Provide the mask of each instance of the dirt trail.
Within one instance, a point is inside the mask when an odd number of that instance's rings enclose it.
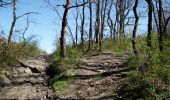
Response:
[[[51,88],[48,84],[49,80],[49,78],[46,74],[46,69],[48,68],[48,64],[47,62],[49,59],[49,57],[45,55],[44,55],[34,58],[28,59],[20,61],[21,62],[14,66],[12,71],[4,71],[5,75],[6,75],[4,79],[4,83],[1,82],[0,87],[1,85],[0,92],[0,100],[5,99],[21,99],[19,100],[28,99],[40,99],[38,100],[50,99],[52,95],[52,91],[53,92]]]
[[[126,56],[118,57],[113,56],[111,53],[100,53],[102,54],[98,54],[86,57],[81,58],[80,61],[81,61],[80,66],[77,70],[76,80],[72,82],[70,86],[68,88],[58,95],[57,99],[108,99],[112,100],[118,98],[117,94],[116,92],[119,86],[120,80],[122,80],[122,73],[120,73],[129,69],[123,66],[125,58],[127,58]]]

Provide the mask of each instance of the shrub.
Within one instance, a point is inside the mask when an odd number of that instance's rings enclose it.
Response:
[[[170,67],[167,59],[168,57],[168,52],[165,50],[164,52],[160,52],[157,44],[154,40],[153,44],[153,48],[151,48],[151,49],[143,45],[142,48],[139,49],[140,51],[139,55],[131,58],[127,61],[127,66],[132,68],[133,69],[129,72],[127,72],[127,76],[130,77],[122,83],[122,86],[120,90],[120,94],[123,98],[136,99],[157,99],[159,100],[168,98],[170,95],[170,88],[169,90],[170,84]],[[166,46],[167,50],[169,47]]]
[[[7,40],[4,38],[0,40],[0,59],[1,67],[5,66],[5,67],[9,66],[13,64],[16,64],[14,63],[18,61],[17,60],[25,58],[32,57],[42,54],[45,54],[45,52],[40,49],[39,48],[37,44],[37,41],[34,41],[26,39],[23,43],[23,41],[21,42],[11,42],[8,46],[7,44]]]

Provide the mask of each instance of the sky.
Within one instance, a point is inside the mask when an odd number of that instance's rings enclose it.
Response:
[[[17,16],[21,15],[27,12],[37,12],[40,14],[34,14],[30,15],[30,19],[32,22],[27,32],[26,33],[27,36],[30,36],[30,34],[35,34],[37,37],[39,41],[40,48],[44,50],[49,53],[52,53],[55,49],[55,45],[56,33],[60,31],[60,28],[56,28],[56,26],[54,22],[56,18],[56,13],[55,13],[48,7],[46,2],[44,1],[46,0],[19,0],[19,2],[17,4]],[[12,20],[12,11],[10,7],[4,9],[0,9],[0,25],[1,29],[5,30],[6,33],[8,33]],[[16,24],[16,28],[24,28],[26,24],[26,17],[22,17],[24,18],[19,19]]]
[[[26,36],[30,36],[31,34],[35,34],[37,37],[39,41],[39,44],[40,48],[44,50],[48,53],[52,53],[56,48],[56,42],[60,35],[61,25],[61,21],[57,14],[51,9],[45,1],[46,0],[17,0],[19,1],[17,4],[17,16],[21,15],[27,12],[36,12],[40,14],[34,14],[30,15],[30,19],[32,23],[31,23],[29,28],[26,33]],[[8,36],[9,29],[12,22],[12,8],[10,7],[6,8],[1,8],[0,11],[0,29],[5,31],[5,32]],[[69,26],[71,26],[72,31],[74,34],[75,29],[75,25],[74,16],[75,12],[76,11],[72,10],[68,13],[71,13],[68,19]],[[24,18],[19,19],[16,24],[16,28],[14,29],[21,29],[25,27],[26,23],[26,17],[22,17]],[[146,31],[147,26],[146,21],[147,23],[147,19],[145,18],[143,18],[141,22],[140,20],[140,24],[139,31]],[[63,12],[63,8],[59,6],[58,10],[61,16],[62,16]],[[53,0],[58,4],[62,4],[64,3],[63,1],[65,0]],[[86,23],[88,23],[88,11],[86,11]],[[70,43],[72,41],[69,41],[70,39],[66,39],[69,40],[66,42]],[[87,30],[88,32],[88,25],[86,25]],[[80,25],[80,20],[79,23]]]

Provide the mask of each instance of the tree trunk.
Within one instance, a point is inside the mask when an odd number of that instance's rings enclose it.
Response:
[[[163,33],[164,35],[163,30],[163,22],[162,24],[163,19],[162,14],[163,16],[162,4],[162,0],[158,0],[159,4],[158,18],[159,20],[159,33],[158,31],[159,35],[159,47],[160,51],[163,51]]]
[[[78,45],[78,8],[76,8],[76,19],[75,17],[76,21],[76,29],[75,34],[76,42],[75,47],[79,46]]]
[[[132,44],[133,50],[136,56],[138,53],[136,47],[136,34],[138,25],[139,17],[137,13],[138,0],[136,0],[135,3],[134,8],[133,6],[133,10],[135,17],[135,22],[133,31],[132,40]]]
[[[106,14],[107,2],[109,0],[105,0],[105,3],[103,11],[104,10],[102,17],[101,28],[101,34],[99,40],[100,38],[100,51],[102,51],[102,40],[104,35],[105,21]]]
[[[85,6],[84,4],[82,11],[82,17],[81,30],[81,47],[83,50],[84,52],[84,30],[85,16]],[[85,0],[83,0],[83,3],[85,3]]]
[[[16,22],[17,18],[16,20],[16,0],[13,0],[13,20],[10,30],[8,38],[8,46],[10,44],[13,33]]]
[[[152,46],[151,40],[152,30],[152,0],[146,0],[146,1],[148,5],[148,11],[149,9],[148,14],[148,28],[147,41],[147,46],[151,48]]]
[[[60,40],[60,50],[61,48],[60,53],[60,57],[63,58],[66,56],[66,33],[67,29],[66,31],[67,27],[67,17],[69,9],[67,8],[69,8],[71,4],[71,0],[67,0],[66,3],[66,4],[63,16],[62,23],[61,35]]]
[[[89,8],[90,16],[90,20],[89,33],[89,38],[88,51],[91,49],[92,43],[92,4],[93,3],[89,2]]]
[[[97,30],[95,34],[96,36],[95,35],[96,39],[96,44],[98,44],[100,32],[100,0],[97,0],[96,14],[96,18],[97,26]]]

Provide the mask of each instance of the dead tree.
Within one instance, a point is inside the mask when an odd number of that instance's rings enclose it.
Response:
[[[136,54],[137,56],[138,53],[136,47],[136,34],[138,25],[139,17],[137,12],[138,0],[135,0],[135,3],[133,9],[134,14],[135,18],[135,22],[133,31],[132,40],[132,47],[135,55]]]

